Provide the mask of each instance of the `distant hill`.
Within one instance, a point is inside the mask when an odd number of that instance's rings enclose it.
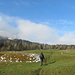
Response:
[[[29,50],[33,50],[42,49],[46,49],[46,45],[45,47],[44,44],[37,43],[35,42],[31,42],[26,40],[18,39],[10,39],[6,37],[0,37],[0,51],[18,51]]]
[[[41,50],[47,49],[51,49],[64,50],[68,50],[66,49],[70,50],[73,49],[71,50],[75,50],[75,45],[60,45],[62,44],[58,45],[53,45],[43,44],[34,42],[26,41],[28,40],[17,39],[13,39],[6,37],[1,37],[0,35],[0,51],[18,51],[31,50],[39,50],[43,49]]]
[[[0,42],[2,42],[8,40],[8,37],[4,37],[0,36]]]

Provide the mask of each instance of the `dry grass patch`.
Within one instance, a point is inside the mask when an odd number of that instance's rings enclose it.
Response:
[[[36,62],[41,61],[39,59],[39,55],[38,54],[30,53],[26,53],[14,52],[7,52],[3,54],[0,54],[0,61],[3,62]]]

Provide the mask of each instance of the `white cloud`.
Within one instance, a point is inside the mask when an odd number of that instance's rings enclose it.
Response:
[[[52,44],[75,44],[75,35],[74,34],[75,32],[66,32],[61,35],[63,36],[60,36],[58,30],[53,29],[55,28],[48,27],[50,26],[43,24],[45,23],[41,24],[43,23],[35,23],[31,21],[17,18],[15,17],[8,16],[1,14],[0,15],[0,35],[2,36],[6,36],[14,38],[16,37],[22,39],[29,40],[33,42],[47,43]]]
[[[30,21],[28,20],[24,20],[14,17],[7,16],[2,14],[0,14],[0,35],[4,36],[13,37],[14,39],[14,35],[16,38],[16,35],[18,39],[19,38],[32,41],[39,42],[47,43],[48,42],[53,42],[57,37],[56,32],[51,28],[46,25],[42,24],[38,24]],[[17,26],[16,28],[14,25],[15,23]]]
[[[12,23],[14,18],[12,17],[1,14],[0,15],[0,36],[11,37],[13,37],[14,39],[16,32],[17,34],[17,29],[13,27],[11,23]]]
[[[75,44],[75,32],[68,32],[66,33],[61,37],[57,40],[59,41],[55,41],[58,42],[60,45],[60,43],[63,44]]]
[[[18,27],[20,31],[21,35],[20,33],[20,38],[26,39],[39,42],[45,42],[45,43],[49,41],[52,42],[53,40],[57,38],[56,32],[51,28],[45,25],[41,24],[37,24],[27,20],[18,20],[17,23],[18,23]]]

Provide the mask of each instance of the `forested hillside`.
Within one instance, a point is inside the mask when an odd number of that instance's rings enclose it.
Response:
[[[35,50],[40,49],[38,50],[43,49],[49,49],[49,45],[45,44],[43,44],[32,42],[26,40],[16,39],[11,40],[7,39],[0,39],[0,51],[17,51],[30,50]]]
[[[15,39],[11,40],[6,38],[1,38],[0,41],[0,51],[18,51],[31,50],[37,50],[44,49],[42,50],[47,49],[53,49],[64,50],[68,50],[66,49],[70,50],[68,49],[72,50],[70,49],[74,50],[75,49],[75,45],[54,45],[42,44],[34,42],[26,41],[28,40]]]

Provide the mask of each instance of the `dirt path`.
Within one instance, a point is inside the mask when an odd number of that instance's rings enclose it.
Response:
[[[34,71],[38,74],[36,75],[39,75],[40,71],[42,68],[37,69],[39,70],[36,70]]]

